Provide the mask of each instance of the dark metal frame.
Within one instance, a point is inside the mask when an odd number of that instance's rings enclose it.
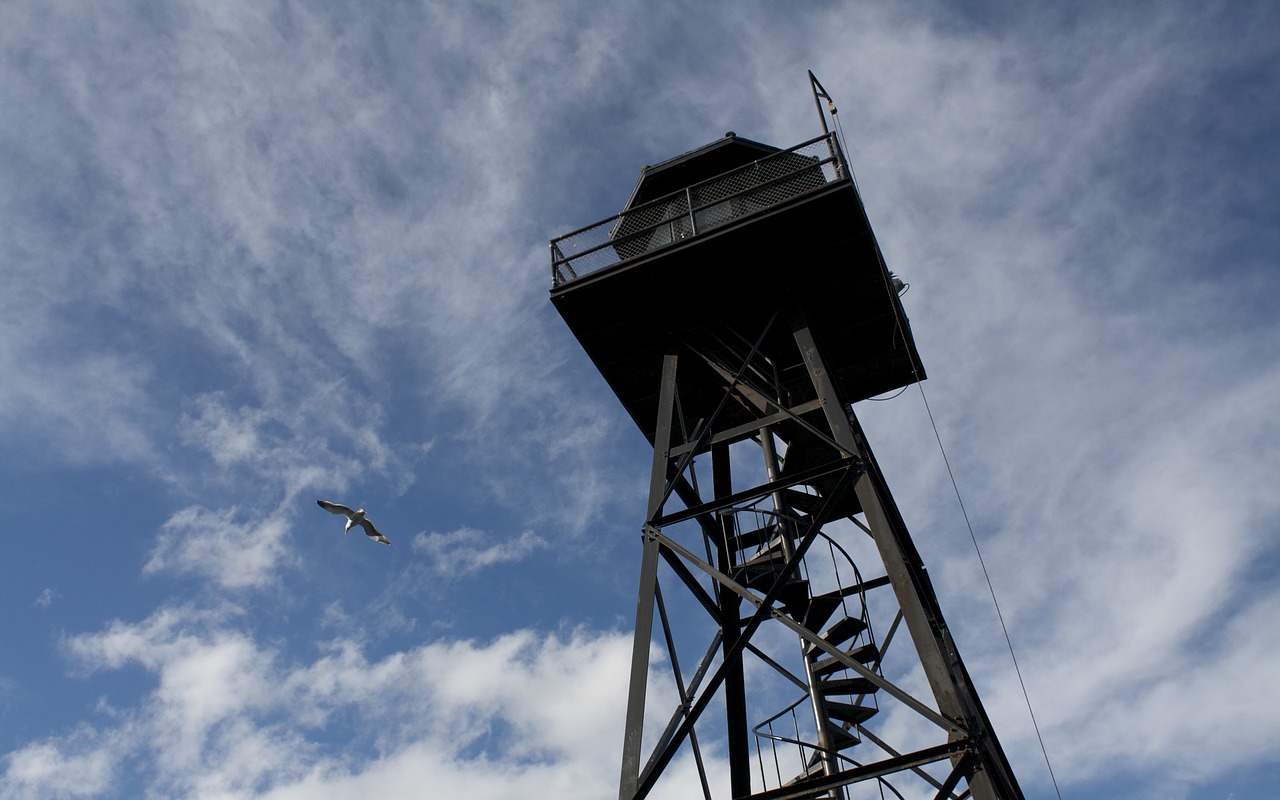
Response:
[[[740,365],[719,364],[726,394],[717,411],[686,436],[680,406],[682,357],[706,358],[693,352],[671,352],[663,358],[643,546],[619,795],[622,800],[640,800],[649,794],[668,764],[688,741],[698,766],[705,798],[712,798],[695,729],[717,693],[724,699],[732,798],[844,798],[845,788],[865,781],[924,780],[943,798],[1014,800],[1023,797],[945,622],[924,566],[851,407],[842,397],[810,329],[799,309],[789,309],[769,324],[787,324],[812,383],[814,398],[794,406],[745,381],[767,328]],[[878,645],[885,650],[899,621],[904,623],[931,689],[931,698],[918,698],[885,677],[881,665],[886,653],[875,647],[872,661],[827,639],[821,623],[811,624],[811,612],[820,598],[792,598],[807,551],[839,515],[846,515],[872,538],[886,574],[838,588],[841,597],[890,585],[898,608],[890,634]],[[813,767],[791,783],[753,792],[747,699],[743,675],[743,654],[753,652],[805,689],[814,710],[816,741],[806,743]],[[865,707],[827,702],[821,670],[847,672],[850,682],[935,724],[940,742],[899,752],[858,719],[876,712]],[[659,584],[660,566],[665,565],[718,627],[688,681],[681,675],[676,639]],[[643,756],[644,723],[655,618],[668,649],[679,701],[646,760]],[[737,527],[738,514],[768,499],[773,501],[776,525],[767,530],[775,548],[764,583],[752,578],[751,565],[728,544],[746,535]],[[804,677],[792,674],[767,656],[752,639],[766,622],[782,624],[797,636],[804,652]],[[765,454],[768,479],[748,488],[734,488],[730,472],[729,445],[756,438]],[[716,429],[720,412],[731,398],[760,408],[756,423]],[[801,443],[820,456],[790,471],[771,451],[775,437],[799,458]],[[886,754],[872,763],[859,763],[840,752],[851,740],[866,739]],[[702,497],[693,470],[693,456],[710,453],[712,464],[712,497]],[[694,521],[701,533],[702,556],[667,529]],[[788,506],[785,494],[803,488],[813,500],[808,514]],[[950,759],[951,770],[944,779],[928,773],[922,765]],[[829,724],[837,711],[853,722]],[[674,494],[684,508],[665,510]]]
[[[825,135],[785,150],[730,136],[645,171],[624,212],[551,241],[553,303],[654,449],[645,521],[620,783],[620,800],[645,799],[677,754],[691,753],[706,799],[713,795],[702,752],[708,731],[727,747],[730,798],[846,798],[850,792],[910,784],[940,800],[1019,800],[1023,797],[950,634],[921,560],[852,408],[854,402],[925,379],[911,334],[849,168],[824,120]],[[654,640],[666,647],[676,702],[661,730],[644,730]],[[929,741],[889,742],[878,724],[881,710],[916,715],[935,733]],[[747,663],[758,663],[798,700],[788,701],[748,683]],[[928,678],[928,695],[918,697],[894,682],[918,666]],[[799,774],[784,780],[779,748],[798,754]],[[698,485],[697,458],[711,461],[711,485]],[[732,457],[758,444],[762,468]],[[799,648],[779,652],[775,633],[790,633]],[[713,702],[724,706],[723,726],[707,722]],[[768,776],[761,756],[766,746],[776,761]],[[811,75],[815,101],[829,97]],[[692,642],[697,649],[694,670],[684,652]],[[778,732],[773,723],[786,718],[793,730]],[[821,541],[832,560],[818,564]]]

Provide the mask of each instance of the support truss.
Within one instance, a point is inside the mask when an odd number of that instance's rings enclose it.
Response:
[[[794,310],[774,317],[754,344],[710,339],[686,342],[663,360],[643,548],[620,788],[620,800],[640,800],[650,795],[676,757],[692,758],[705,797],[767,800],[882,796],[1010,800],[1023,797],[944,621],[929,578],[849,403],[843,401],[802,314]],[[710,419],[686,420],[681,413],[682,373],[691,369],[720,376],[724,394]],[[775,325],[788,332],[811,389],[796,398],[795,381],[780,381],[777,365],[758,350]],[[651,688],[666,684],[676,700],[662,730],[644,728]],[[728,757],[729,787],[715,791],[704,756],[711,742]],[[902,684],[915,670],[923,670],[930,692],[920,697]],[[662,671],[651,656],[656,624],[668,656]],[[710,456],[711,487],[699,486],[696,461]],[[733,407],[735,424],[718,427],[724,409]],[[909,731],[903,741],[890,742],[883,730]],[[697,659],[681,659],[691,645]],[[741,423],[744,407],[755,419]],[[657,680],[669,668],[670,681]]]

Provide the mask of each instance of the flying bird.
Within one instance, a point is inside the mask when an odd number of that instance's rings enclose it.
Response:
[[[366,518],[366,513],[363,509],[353,510],[346,506],[317,499],[317,505],[331,513],[347,517],[347,522],[344,531],[344,536],[353,526],[358,525],[363,528],[367,536],[383,544],[390,545],[390,540],[378,531],[372,522]]]

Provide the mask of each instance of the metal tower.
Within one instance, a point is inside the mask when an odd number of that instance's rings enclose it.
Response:
[[[646,167],[623,213],[551,241],[553,304],[653,447],[619,798],[644,799],[677,769],[698,775],[705,798],[939,798],[1007,800],[1023,797],[946,625],[925,569],[856,417],[852,404],[925,378],[891,273],[887,270],[836,136],[828,134],[785,150],[729,135],[656,166]],[[703,754],[710,749],[724,755],[729,774],[712,773]]]

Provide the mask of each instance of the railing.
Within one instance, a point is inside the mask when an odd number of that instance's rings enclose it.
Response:
[[[792,783],[809,775],[813,765],[809,758],[822,750],[816,728],[816,711],[810,712],[802,724],[796,712],[800,707],[814,702],[812,691],[807,691],[781,710],[751,728],[754,740],[761,784],[767,788],[775,788]],[[818,535],[827,541],[832,565],[832,577],[838,589],[848,586],[865,587],[863,577],[851,555],[830,535],[820,531]],[[850,593],[849,597],[857,597],[858,616],[865,625],[866,642],[874,645],[876,641],[872,629],[865,588],[860,588],[856,595]],[[844,752],[832,751],[833,758],[843,768],[856,765],[856,761]],[[791,776],[789,767],[784,767],[783,761],[790,761],[788,754],[796,754],[799,773]],[[790,731],[777,732],[774,724],[790,716]],[[764,748],[769,750],[774,766],[772,773],[765,767]],[[841,560],[852,572],[848,580],[841,577]],[[813,574],[808,570],[807,555],[802,562],[805,574],[812,580]],[[848,616],[849,609],[842,601],[841,611]],[[882,672],[878,661],[871,667],[878,673]],[[822,724],[838,724],[836,720],[828,718]],[[878,707],[874,697],[870,701]],[[778,749],[783,746],[781,757]],[[895,793],[892,786],[885,785]]]
[[[634,257],[680,242],[737,219],[751,216],[837,181],[848,178],[836,137],[832,133],[792,147],[552,240],[550,244],[553,288]]]

